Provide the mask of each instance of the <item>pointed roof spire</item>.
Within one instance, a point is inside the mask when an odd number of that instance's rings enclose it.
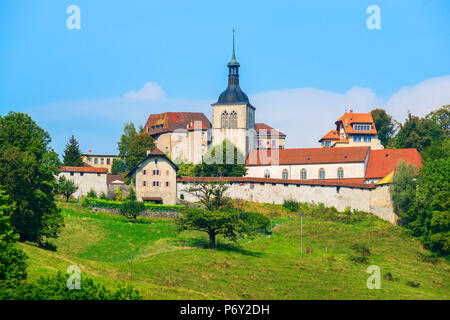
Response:
[[[233,36],[232,34],[233,41],[233,45],[232,58],[230,62],[229,61],[228,66],[240,66],[235,57],[235,25],[233,25]]]

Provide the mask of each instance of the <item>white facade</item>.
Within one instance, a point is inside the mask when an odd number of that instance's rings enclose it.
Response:
[[[283,171],[287,169],[288,175],[287,179],[301,180],[301,173],[302,169],[306,169],[306,179],[320,179],[319,174],[319,170],[323,168],[325,172],[325,175],[323,179],[338,179],[338,170],[340,167],[343,171],[343,179],[353,178],[351,179],[360,178],[364,178],[366,165],[365,162],[358,162],[356,163],[334,163],[312,164],[273,165],[269,165],[247,166],[248,171],[246,176],[249,177],[283,179]],[[270,176],[265,176],[267,170],[270,174]]]
[[[305,185],[290,183],[276,183],[244,182],[242,183],[236,182],[231,183],[227,183],[228,188],[225,193],[225,195],[235,199],[242,199],[255,202],[281,204],[288,199],[293,199],[300,202],[315,203],[322,203],[328,207],[334,206],[337,210],[342,211],[347,207],[371,213],[382,219],[395,224],[398,218],[393,211],[393,209],[390,199],[387,185],[374,187],[373,186],[361,187],[317,185]],[[179,199],[183,194],[183,198],[187,201],[199,201],[193,195],[185,191],[189,183],[178,182],[177,191]]]
[[[103,191],[106,195],[107,191],[107,172],[85,172],[67,171],[63,171],[59,173],[58,177],[63,176],[67,179],[73,181],[78,187],[77,191],[73,195],[73,197],[77,198],[81,195],[86,195],[91,189],[95,191],[99,196]]]

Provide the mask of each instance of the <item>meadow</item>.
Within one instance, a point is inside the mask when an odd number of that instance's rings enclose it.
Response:
[[[266,204],[244,203],[243,208],[267,214],[275,227],[271,235],[261,233],[256,239],[241,239],[236,244],[219,237],[217,250],[206,249],[208,243],[206,234],[191,231],[178,233],[172,219],[159,218],[141,218],[134,223],[119,215],[82,208],[78,204],[58,202],[65,220],[65,226],[59,238],[51,241],[45,250],[30,243],[19,244],[29,257],[28,277],[30,281],[42,275],[48,275],[58,271],[66,272],[67,266],[76,265],[81,268],[82,276],[88,276],[110,288],[115,288],[118,283],[131,284],[147,299],[450,299],[450,262],[443,258],[433,258],[417,239],[412,238],[406,229],[388,223],[370,215],[340,216],[323,216],[319,213],[308,213],[303,220],[303,255],[300,251],[300,218],[290,213],[282,206]],[[366,281],[369,276],[365,269],[370,265],[378,265],[381,270],[381,289],[367,289]],[[366,263],[357,262],[354,258],[359,256],[355,246],[364,246],[370,250]],[[388,272],[391,277],[388,287],[385,276]]]

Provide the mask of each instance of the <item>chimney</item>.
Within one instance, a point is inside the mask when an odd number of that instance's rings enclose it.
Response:
[[[92,155],[92,150],[89,150],[89,155]]]
[[[353,113],[353,109],[350,109],[350,113]]]

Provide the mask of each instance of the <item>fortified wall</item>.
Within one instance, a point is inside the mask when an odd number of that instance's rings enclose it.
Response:
[[[334,206],[337,210],[342,211],[347,207],[372,213],[376,216],[393,224],[397,223],[398,217],[393,211],[388,189],[388,185],[383,185],[377,186],[370,184],[346,182],[339,182],[291,180],[256,178],[244,177],[230,177],[226,178],[217,178],[213,180],[225,181],[228,188],[225,195],[235,199],[241,199],[255,202],[281,204],[287,199],[293,199],[300,202],[317,203],[322,203],[328,207]],[[196,197],[186,191],[186,188],[202,179],[212,180],[212,178],[182,177],[177,179],[177,195],[178,199],[183,199],[190,202],[197,201]]]

